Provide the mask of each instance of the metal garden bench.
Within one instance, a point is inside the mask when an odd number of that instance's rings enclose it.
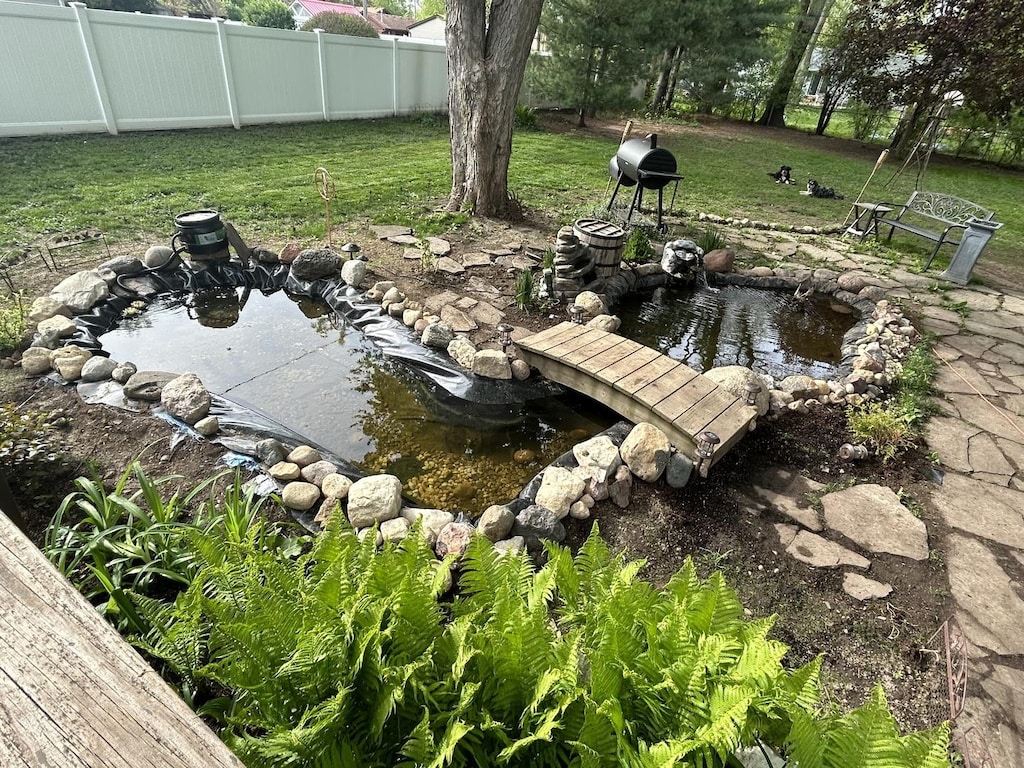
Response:
[[[993,221],[994,212],[965,199],[942,193],[915,190],[905,204],[887,202],[878,204],[879,208],[891,208],[876,218],[876,235],[880,235],[881,227],[890,227],[886,240],[890,241],[896,229],[919,235],[937,244],[926,262],[925,269],[929,267],[943,244],[960,245],[962,234],[971,221]]]

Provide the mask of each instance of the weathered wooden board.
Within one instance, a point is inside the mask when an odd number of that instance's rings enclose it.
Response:
[[[531,349],[540,352],[545,351],[555,346],[565,339],[571,338],[583,332],[584,327],[567,322],[564,322],[551,327],[529,337]]]
[[[617,362],[597,372],[597,376],[604,382],[613,385],[617,384],[620,380],[636,371],[652,361],[663,357],[656,351],[646,347],[642,348],[628,355]]]
[[[51,766],[63,768],[194,768],[198,766],[242,768],[242,764],[159,676],[46,560],[4,514],[0,513],[0,766]]]
[[[577,365],[580,370],[597,375],[602,374],[605,369],[626,358],[636,352],[647,348],[631,340],[621,339],[618,343],[607,347],[602,351]]]
[[[688,411],[716,390],[718,385],[703,376],[695,375],[682,388],[678,389],[658,403],[653,408],[657,413],[668,421],[673,422],[681,415]]]
[[[557,344],[546,351],[546,355],[554,359],[562,360],[566,355],[575,351],[595,341],[606,340],[607,332],[594,329],[590,329],[578,334],[573,335]]]

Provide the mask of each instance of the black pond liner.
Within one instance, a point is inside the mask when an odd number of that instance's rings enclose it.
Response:
[[[347,324],[363,333],[383,354],[407,366],[424,384],[418,390],[432,399],[434,407],[454,423],[478,424],[482,421],[503,424],[499,405],[516,405],[564,393],[562,386],[540,378],[523,381],[480,378],[453,363],[448,357],[422,345],[412,331],[357,290],[338,279],[302,281],[292,277],[289,266],[254,264],[247,269],[233,262],[218,261],[197,272],[184,266],[121,275],[111,297],[88,313],[74,317],[78,330],[66,342],[105,356],[100,337],[117,327],[124,310],[135,300],[151,301],[157,295],[181,296],[203,291],[244,288],[268,294],[283,290],[292,295],[320,299]],[[224,427],[230,428],[213,439],[216,443],[241,456],[255,456],[257,441],[273,437],[287,446],[309,444],[353,480],[365,475],[359,468],[309,440],[249,404],[243,406],[221,395],[212,394],[211,415],[215,415]],[[79,385],[80,394],[88,401],[123,406],[126,400],[118,387],[102,382],[90,385]],[[144,296],[126,287],[132,278],[146,278],[156,286],[157,293]],[[174,423],[184,433],[199,438],[192,428],[166,414],[157,405],[152,413]],[[304,526],[311,527],[314,512],[295,515]]]

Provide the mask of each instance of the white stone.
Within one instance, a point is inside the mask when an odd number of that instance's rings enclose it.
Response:
[[[755,398],[755,402],[758,415],[764,415],[768,413],[771,403],[770,386],[768,380],[763,376],[744,366],[716,366],[703,374],[733,396],[739,398],[742,402],[746,402],[746,386],[755,386],[759,388]]]
[[[190,425],[194,424],[201,419],[208,415],[211,404],[211,397],[199,378],[196,374],[188,373],[177,377],[166,384],[161,393],[161,404],[168,413]]]
[[[99,302],[109,297],[109,288],[106,282],[96,270],[85,270],[74,274],[64,280],[51,290],[50,297],[55,301],[66,306],[73,314],[81,314],[86,312]]]
[[[95,382],[104,381],[110,378],[118,363],[106,357],[95,356],[88,359],[82,367],[81,376],[82,381],[87,382]]]
[[[69,345],[56,350],[51,353],[50,358],[52,368],[58,372],[65,381],[75,381],[79,379],[85,363],[92,355],[90,351],[81,348],[73,345]]]
[[[384,542],[398,542],[404,539],[408,536],[410,530],[410,526],[409,522],[401,517],[383,521],[380,525],[380,530],[381,536]]]
[[[199,435],[206,437],[210,437],[216,434],[220,429],[218,416],[211,415],[197,421],[194,428]]]
[[[354,482],[348,491],[348,518],[354,528],[362,528],[397,517],[401,508],[402,483],[398,477],[388,474],[382,474],[362,478]]]
[[[77,326],[70,318],[58,314],[39,322],[37,328],[38,333],[43,337],[50,336],[57,338],[68,338],[74,335],[77,330]]]
[[[311,447],[306,445],[300,445],[287,454],[287,460],[296,464],[301,468],[321,460],[322,457],[318,451]]]
[[[845,592],[855,599],[862,601],[887,597],[892,591],[892,585],[875,581],[855,572],[845,572],[843,578],[843,588]]]
[[[590,318],[594,318],[600,315],[608,315],[607,307],[602,299],[596,293],[589,291],[584,291],[577,295],[574,301],[575,305],[583,308],[585,315]]]
[[[468,369],[472,369],[474,357],[477,351],[476,347],[469,339],[460,336],[453,339],[447,346],[447,352],[452,359],[461,366]]]
[[[419,521],[425,540],[433,547],[436,543],[437,537],[447,524],[454,522],[455,518],[452,513],[438,509],[410,507],[403,507],[399,514],[413,526]]]
[[[304,482],[298,481],[288,483],[284,488],[282,492],[282,502],[287,507],[301,511],[306,511],[312,508],[316,504],[320,497],[320,490],[314,485]]]
[[[356,259],[351,259],[344,262],[341,267],[341,279],[348,285],[357,288],[365,278],[367,271],[367,266],[366,262]]]
[[[512,376],[512,370],[508,356],[500,350],[485,349],[477,352],[473,357],[472,370],[474,374],[482,377],[501,380],[510,380]]]
[[[585,470],[587,476],[599,482],[605,481],[614,474],[622,462],[618,448],[607,435],[600,435],[591,439],[578,444],[572,448],[573,454],[581,468]]]
[[[298,465],[292,462],[285,461],[281,461],[268,468],[268,473],[273,479],[284,482],[300,479],[300,469]]]
[[[353,482],[350,478],[338,473],[332,473],[325,476],[321,482],[321,489],[325,496],[336,499],[342,499],[346,498]]]
[[[535,503],[552,511],[561,519],[568,515],[572,504],[581,498],[586,488],[586,482],[564,467],[551,466],[544,471],[540,487],[537,493]]]
[[[71,312],[65,305],[49,296],[36,298],[31,305],[28,313],[25,319],[30,323],[37,324],[44,320],[59,315],[70,317]]]
[[[664,432],[650,423],[642,422],[633,427],[619,449],[622,459],[634,475],[647,482],[654,482],[660,478],[668,463],[670,452],[670,443]]]
[[[602,314],[593,318],[586,323],[587,327],[612,333],[616,332],[621,325],[621,319],[616,316],[606,314]]]
[[[51,358],[51,350],[41,347],[30,347],[24,351],[21,360],[21,366],[26,375],[33,376],[41,375],[52,371]]]

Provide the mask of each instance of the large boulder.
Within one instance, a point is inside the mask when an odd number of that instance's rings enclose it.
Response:
[[[428,347],[446,350],[448,345],[454,338],[454,333],[451,327],[445,323],[441,322],[428,323],[422,332],[421,343]]]
[[[64,305],[55,299],[49,296],[36,298],[32,303],[26,318],[29,323],[37,324],[42,321],[57,315],[62,315],[66,317],[71,317],[71,311]]]
[[[85,382],[95,382],[104,381],[110,378],[118,363],[110,358],[98,356],[94,356],[87,360],[83,366],[81,373],[81,379]]]
[[[21,366],[26,375],[32,376],[36,376],[48,373],[52,370],[51,359],[51,350],[41,347],[30,347],[24,351],[21,360]]]
[[[194,424],[209,414],[212,398],[196,374],[188,373],[177,377],[166,384],[163,388],[160,399],[161,404],[168,413],[190,425]]]
[[[485,349],[479,351],[474,355],[472,363],[472,370],[475,375],[487,378],[502,380],[511,380],[512,372],[508,356],[500,350]]]
[[[365,278],[367,271],[367,266],[366,262],[356,259],[351,259],[342,263],[341,272],[341,279],[348,285],[357,288]]]
[[[595,318],[601,315],[607,315],[608,311],[607,307],[599,295],[591,291],[583,291],[577,295],[574,301],[575,305],[582,308],[586,317],[591,318]]]
[[[612,477],[622,462],[618,448],[608,435],[599,435],[573,447],[572,452],[579,466],[584,472],[586,476],[598,482],[603,482]]]
[[[703,264],[706,271],[712,273],[729,273],[733,271],[735,260],[735,253],[732,249],[725,248],[713,250],[705,254]]]
[[[402,485],[398,477],[388,474],[382,474],[361,478],[353,483],[348,492],[348,518],[354,528],[364,528],[399,516],[402,505],[401,501]]]
[[[99,302],[108,298],[110,294],[108,284],[96,270],[84,270],[74,274],[64,280],[51,290],[49,297],[58,303],[65,306],[74,314],[81,314],[86,312]]]
[[[763,376],[744,366],[734,365],[713,368],[703,374],[708,378],[734,396],[745,402],[747,385],[752,385],[760,388],[755,398],[758,415],[765,415],[769,410],[771,402],[770,389],[770,383]]]
[[[456,337],[447,345],[447,352],[452,359],[461,366],[465,368],[472,369],[473,365],[473,359],[477,352],[475,345],[468,339],[464,337]]]
[[[529,549],[534,550],[541,546],[541,540],[545,539],[560,542],[565,539],[566,531],[557,514],[544,506],[532,504],[518,513],[510,533],[512,537],[522,536],[526,542]]]
[[[177,378],[179,374],[170,372],[156,371],[138,371],[130,376],[124,383],[124,395],[129,398],[149,402],[160,402],[163,388],[171,381]]]
[[[571,471],[561,467],[551,466],[544,471],[540,487],[536,496],[535,503],[555,512],[559,519],[563,519],[568,515],[571,505],[582,496],[586,488],[586,482]]]
[[[303,281],[310,281],[330,277],[337,274],[340,262],[340,256],[332,250],[324,248],[316,249],[307,249],[300,252],[291,265],[291,273],[294,278]]]
[[[481,515],[476,522],[478,532],[493,542],[497,542],[506,538],[511,530],[515,520],[515,513],[506,505],[491,505]]]
[[[668,464],[670,453],[670,442],[664,432],[652,424],[641,422],[632,429],[620,447],[620,455],[632,473],[646,482],[655,482],[661,476]]]

